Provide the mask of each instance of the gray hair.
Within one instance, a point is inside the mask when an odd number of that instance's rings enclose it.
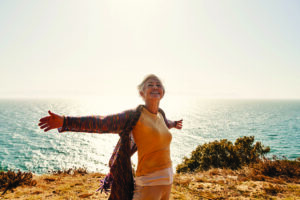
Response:
[[[146,76],[145,77],[142,82],[138,85],[138,88],[139,92],[143,92],[145,84],[148,80],[152,78],[156,79],[160,82],[164,93],[165,93],[165,89],[163,85],[161,80],[155,75],[154,74],[150,74]]]

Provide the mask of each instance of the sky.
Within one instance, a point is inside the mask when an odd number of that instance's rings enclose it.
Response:
[[[101,1],[95,0],[43,0],[0,0],[0,98],[13,97],[63,97],[115,95],[137,95],[137,86],[147,74],[156,74],[161,78],[168,94],[203,98],[238,98],[271,99],[300,99],[300,0],[254,0],[250,1],[232,0],[223,1],[181,0],[155,0],[147,1],[133,0],[123,1],[105,0]]]

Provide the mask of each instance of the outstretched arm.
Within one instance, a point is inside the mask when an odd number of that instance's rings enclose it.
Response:
[[[169,129],[174,128],[178,129],[182,129],[182,125],[183,119],[176,121],[169,120],[167,119],[165,114],[163,110],[161,109],[159,109],[159,111],[162,115],[164,119],[166,125]]]
[[[176,121],[167,120],[169,125],[169,129],[170,128],[182,129],[182,125],[183,119]]]
[[[61,116],[51,112],[52,111],[48,111],[49,114],[50,115],[40,119],[39,125],[42,130],[43,128],[45,132],[53,129],[58,128],[60,133],[66,131],[79,132],[102,133],[117,133],[121,132],[124,128],[127,120],[131,117],[131,112],[124,112],[119,114],[104,116],[96,116],[76,117],[72,117],[66,116],[68,117]]]

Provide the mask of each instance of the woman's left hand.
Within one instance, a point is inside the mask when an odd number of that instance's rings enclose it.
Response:
[[[174,128],[178,129],[182,129],[182,125],[183,119],[182,119],[178,121],[174,121]]]

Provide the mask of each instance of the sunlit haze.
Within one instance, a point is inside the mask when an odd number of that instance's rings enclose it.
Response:
[[[228,1],[174,0],[170,1],[140,1],[136,0],[126,1],[66,1],[36,1],[32,0],[24,1],[2,0],[0,6],[0,98],[15,97],[65,97],[119,95],[138,95],[137,86],[147,74],[155,73],[162,79],[168,94],[185,96],[196,96],[200,98],[221,98],[300,99],[300,1],[259,0],[249,1],[232,0]]]

